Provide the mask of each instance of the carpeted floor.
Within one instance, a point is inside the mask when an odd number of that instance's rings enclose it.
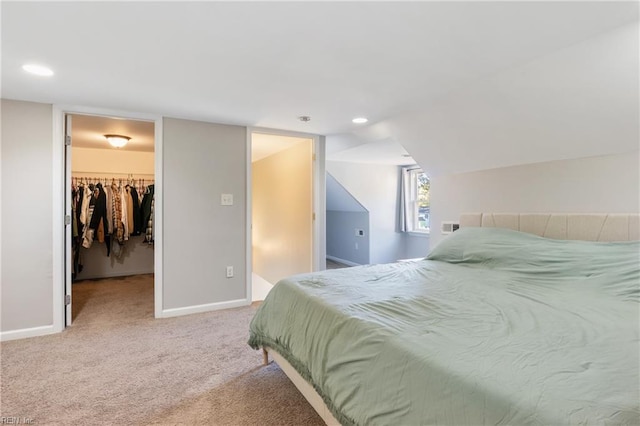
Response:
[[[320,418],[275,363],[263,367],[261,352],[252,350],[247,344],[249,322],[255,311],[255,306],[166,319],[153,319],[153,275],[90,281],[73,284],[74,325],[60,334],[6,342],[0,345],[1,375],[0,416],[31,419],[33,424],[90,425],[118,424],[143,425],[324,425]]]
[[[326,259],[326,269],[338,269],[347,268],[350,266],[328,259]]]

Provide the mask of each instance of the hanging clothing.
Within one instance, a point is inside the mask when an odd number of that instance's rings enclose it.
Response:
[[[140,214],[141,205],[138,193],[135,187],[131,187],[131,191],[130,192],[132,197],[133,205],[133,216],[134,230],[132,234],[136,236],[141,234],[143,226],[141,218],[141,212]]]
[[[72,188],[71,210],[72,224],[72,238],[77,238],[79,234],[78,233],[78,215],[77,217],[78,199],[79,195],[78,188],[74,185]]]
[[[115,183],[112,184],[113,200],[112,208],[113,212],[115,237],[115,242],[122,244],[124,241],[124,225],[122,221],[122,207],[120,193],[119,189]],[[115,246],[114,248],[114,255],[115,253]]]
[[[131,236],[134,232],[134,213],[133,198],[131,194],[131,187],[127,185],[126,189],[127,197],[127,215],[128,231]]]
[[[142,214],[143,222],[146,228],[145,233],[145,241],[150,244],[153,244],[154,240],[154,185],[152,184],[148,186],[143,198],[141,212],[142,210]]]
[[[95,229],[94,231],[89,225],[85,225],[83,232],[83,237],[82,246],[86,248],[90,248],[93,242]],[[91,221],[94,209],[96,198],[91,194],[88,201],[86,201],[87,206],[85,218],[89,222]],[[89,191],[86,192],[89,193]]]
[[[123,238],[125,242],[129,239],[128,218],[127,209],[128,195],[125,187],[120,187],[121,214],[121,219],[123,226]]]
[[[145,237],[146,242],[150,244],[154,244],[154,205],[155,201],[152,197],[151,204],[151,210],[147,226]]]
[[[106,233],[109,235],[113,234],[113,197],[112,186],[107,185],[102,189],[104,189],[106,196],[107,221]]]
[[[147,186],[146,191],[143,197],[141,209],[142,224],[146,230],[151,213],[152,200],[154,199],[154,184],[150,184],[152,185]]]
[[[82,202],[81,206],[80,219],[81,224],[86,227],[89,223],[88,219],[90,202],[92,197],[92,191],[93,189],[91,185],[89,185],[84,187],[83,196],[81,202]]]
[[[94,200],[94,207],[89,226],[99,237],[99,242],[104,242],[104,224],[107,218],[106,195],[100,182],[95,187],[93,192]]]

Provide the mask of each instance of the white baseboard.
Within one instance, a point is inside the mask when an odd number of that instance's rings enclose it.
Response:
[[[344,264],[350,266],[360,266],[362,265],[351,261],[339,258],[333,256],[327,255],[326,258],[333,261]]]
[[[160,318],[166,318],[206,312],[239,307],[251,305],[250,301],[246,299],[239,299],[235,300],[199,305],[178,308],[166,309],[162,310]]]
[[[27,338],[47,335],[52,334],[59,332],[55,329],[53,325],[43,326],[23,329],[0,332],[0,341],[6,341]]]

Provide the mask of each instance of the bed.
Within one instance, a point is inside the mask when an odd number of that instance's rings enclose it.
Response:
[[[424,260],[367,266],[299,275],[282,280],[273,288],[251,322],[249,345],[273,357],[328,424],[358,425],[485,424],[640,424],[639,364],[640,248],[637,215],[477,214],[464,214],[460,219],[461,229],[446,237]]]

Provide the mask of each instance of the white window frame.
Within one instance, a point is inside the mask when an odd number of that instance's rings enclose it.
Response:
[[[430,234],[430,226],[426,229],[421,229],[419,226],[419,206],[418,183],[418,175],[424,174],[424,170],[418,168],[408,170],[409,184],[409,191],[406,208],[411,212],[410,216],[411,220],[410,227],[411,225],[410,233],[422,235],[426,235]]]

